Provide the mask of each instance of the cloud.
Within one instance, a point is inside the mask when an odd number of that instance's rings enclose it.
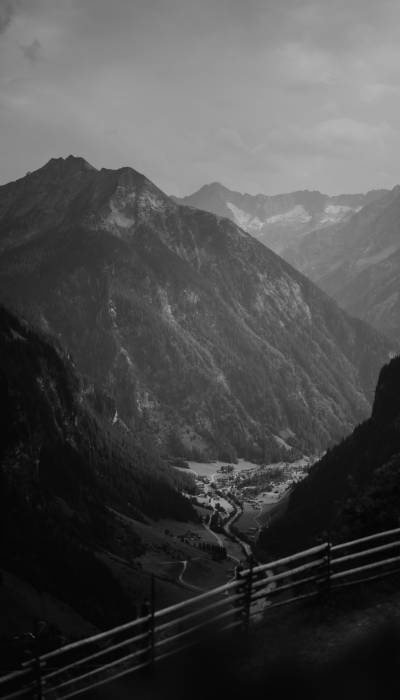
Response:
[[[295,42],[290,42],[281,47],[278,47],[275,54],[277,73],[281,79],[286,80],[290,86],[292,85],[301,87],[310,86],[328,86],[334,84],[337,78],[331,57],[322,51],[305,46]]]
[[[367,103],[371,103],[376,101],[381,100],[387,97],[396,97],[400,95],[400,85],[396,85],[384,83],[374,82],[376,83],[368,83],[360,87],[360,95],[361,99]]]
[[[253,155],[258,153],[264,149],[265,145],[261,143],[251,146],[247,143],[246,143],[241,135],[237,130],[230,128],[223,127],[218,130],[216,137],[217,141],[228,146],[232,151],[236,151],[240,154],[247,155]]]
[[[0,0],[0,34],[4,33],[7,29],[17,11],[18,5],[19,4],[17,0]]]
[[[358,158],[360,154],[368,152],[377,154],[386,148],[390,149],[390,144],[399,139],[399,132],[386,122],[375,124],[355,120],[348,117],[341,117],[321,121],[311,126],[301,126],[293,124],[277,129],[271,130],[269,134],[268,145],[271,152],[294,156],[325,157],[343,159]]]
[[[39,60],[42,54],[42,50],[43,48],[41,44],[36,37],[31,44],[24,46],[20,46],[21,51],[22,51],[25,58],[29,61],[33,63]]]
[[[351,118],[342,117],[328,120],[317,125],[315,133],[317,143],[322,146],[325,144],[335,147],[338,145],[352,146],[356,144],[367,145],[376,145],[382,142],[393,134],[394,130],[385,122],[378,124],[372,124],[365,122],[357,121]]]
[[[400,110],[400,51],[397,34],[400,17],[399,0],[267,0],[123,0],[0,0],[0,31],[8,31],[0,49],[0,127],[4,146],[0,163],[1,183],[41,165],[49,156],[80,152],[97,166],[118,167],[126,163],[144,172],[165,190],[183,194],[208,181],[219,180],[240,191],[282,192],[306,187],[337,191],[374,188],[379,172],[400,181],[396,155],[398,150],[397,117]]]

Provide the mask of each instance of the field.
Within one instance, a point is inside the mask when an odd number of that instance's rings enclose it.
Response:
[[[235,522],[235,527],[240,531],[246,534],[252,534],[247,531],[251,528],[259,528],[259,524],[257,521],[257,517],[260,513],[260,510],[255,508],[251,503],[246,501],[243,504],[243,513]]]
[[[208,463],[203,463],[190,461],[189,466],[192,471],[196,473],[200,476],[205,476],[211,478],[222,466],[226,466],[228,464],[226,462],[216,461]],[[235,473],[245,470],[253,469],[259,467],[256,464],[240,459],[237,464],[232,464]]]
[[[258,518],[258,523],[263,527],[267,525],[274,519],[280,516],[285,513],[288,504],[290,493],[290,489],[286,493],[277,500],[268,504],[265,504]]]

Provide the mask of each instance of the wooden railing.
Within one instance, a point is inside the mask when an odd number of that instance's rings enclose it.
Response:
[[[164,609],[155,610],[154,597],[140,618],[106,631],[69,644],[44,654],[39,653],[20,668],[0,678],[0,697],[4,700],[27,697],[46,698],[70,698],[158,663],[198,642],[200,636],[231,630],[246,631],[253,620],[259,620],[272,608],[327,594],[332,590],[383,577],[400,570],[400,528],[332,546],[327,542],[285,558],[245,569],[237,567],[234,580],[226,584]]]

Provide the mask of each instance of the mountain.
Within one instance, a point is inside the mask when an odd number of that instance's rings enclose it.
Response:
[[[0,188],[0,299],[55,336],[73,357],[79,372],[112,399],[112,408],[103,407],[109,417],[133,429],[137,440],[158,446],[165,454],[235,459],[236,454],[271,461],[291,454],[291,449],[315,453],[341,437],[368,414],[372,392],[379,369],[395,347],[360,321],[352,319],[307,279],[228,219],[177,204],[141,174],[130,168],[96,170],[81,158],[52,159],[44,167]]]
[[[340,305],[350,313],[367,321],[379,330],[398,341],[400,337],[400,313],[399,286],[400,264],[400,187],[398,186],[378,200],[370,203],[344,223],[327,229],[314,231],[283,253],[284,257],[336,299]]]
[[[305,480],[296,486],[291,495],[285,517],[262,533],[259,544],[265,551],[279,553],[298,550],[330,535],[333,541],[337,541],[361,537],[376,532],[398,527],[400,514],[400,358],[398,355],[382,368],[377,385],[371,417],[356,428],[352,434],[331,450],[313,467]]]
[[[204,186],[191,195],[175,200],[179,203],[208,211],[228,218],[276,252],[280,254],[288,247],[316,228],[326,227],[335,223],[347,221],[350,216],[368,203],[379,199],[386,191],[371,191],[366,194],[347,194],[330,197],[317,191],[299,191],[291,193],[269,196],[262,194],[255,195],[243,194],[230,190],[217,182]]]
[[[176,470],[171,471],[153,454],[136,445],[134,439],[116,423],[112,423],[94,409],[94,405],[98,400],[90,389],[82,384],[70,359],[61,348],[4,309],[0,307],[0,398],[2,421],[0,445],[0,519],[1,567],[67,604],[86,619],[100,626],[109,626],[134,615],[134,595],[128,596],[103,560],[105,552],[111,557],[125,556],[126,546],[132,561],[144,551],[139,536],[121,532],[111,509],[141,520],[151,517],[173,517],[185,520],[196,517],[190,504],[178,491],[180,484]],[[134,573],[138,579],[143,573],[137,568]],[[4,589],[0,607],[4,605]]]

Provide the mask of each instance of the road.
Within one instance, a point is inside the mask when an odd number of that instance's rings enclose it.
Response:
[[[184,560],[180,562],[183,566],[182,571],[179,576],[178,578],[179,582],[185,586],[187,588],[197,591],[203,591],[204,589],[189,583],[184,580],[184,576],[188,566],[189,562],[189,560]]]
[[[251,546],[234,533],[233,533],[231,529],[231,525],[240,517],[243,512],[242,508],[238,507],[233,503],[229,501],[234,509],[232,516],[224,523],[223,528],[227,536],[232,539],[236,541],[242,549],[247,559],[252,558],[253,554]]]
[[[186,588],[196,591],[204,591],[204,589],[194,585],[184,580],[184,576],[187,570],[187,568],[191,560],[180,560],[176,561],[164,561],[159,563],[167,566],[172,565],[179,564],[182,566],[182,570],[179,575],[177,580]],[[193,559],[201,559],[204,557],[197,557]]]

